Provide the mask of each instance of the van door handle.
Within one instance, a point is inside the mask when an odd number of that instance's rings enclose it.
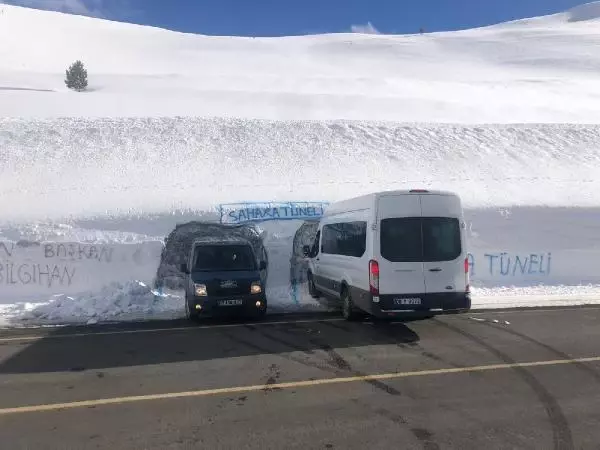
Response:
[[[433,268],[428,270],[431,272],[440,272],[443,270],[440,268]]]

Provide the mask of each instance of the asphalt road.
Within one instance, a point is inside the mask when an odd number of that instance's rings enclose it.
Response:
[[[194,448],[269,449],[600,449],[600,308],[572,309],[480,313],[401,323],[347,323],[332,315],[273,317],[261,324],[204,324],[192,327],[183,322],[153,323],[83,328],[29,330],[0,330],[0,449],[189,449]]]

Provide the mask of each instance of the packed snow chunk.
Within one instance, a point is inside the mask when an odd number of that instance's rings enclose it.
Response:
[[[597,20],[600,19],[600,1],[597,1],[585,4],[584,4],[571,9],[567,13],[568,18],[569,22],[577,22]]]
[[[142,282],[136,281],[123,284],[114,284],[106,287],[99,292],[83,294],[76,297],[69,297],[61,295],[56,296],[47,302],[20,308],[15,308],[11,311],[4,311],[5,316],[12,325],[21,324],[92,324],[113,321],[131,321],[140,320],[181,318],[184,314],[184,305],[183,300],[180,296],[161,294],[155,291]]]

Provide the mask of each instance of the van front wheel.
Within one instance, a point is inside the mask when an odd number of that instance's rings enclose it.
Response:
[[[317,299],[320,298],[321,294],[320,293],[317,289],[314,280],[313,276],[310,272],[308,275],[308,283],[309,295],[313,298]]]
[[[351,296],[347,288],[342,291],[342,313],[345,320],[350,321],[356,320],[357,316]]]
[[[190,303],[186,295],[185,302],[185,309],[186,319],[193,322],[197,322],[199,319],[198,315],[196,311],[192,310]]]

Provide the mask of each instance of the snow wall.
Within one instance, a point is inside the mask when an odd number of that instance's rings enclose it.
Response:
[[[426,124],[358,121],[274,121],[226,118],[100,118],[22,119],[0,118],[0,325],[4,317],[52,318],[80,322],[82,317],[105,320],[181,317],[184,303],[175,293],[156,292],[153,282],[160,262],[164,239],[178,223],[208,219],[211,205],[246,199],[284,201],[302,199],[334,201],[380,190],[423,188],[450,190],[459,193],[465,205],[472,276],[475,303],[491,305],[490,296],[509,291],[520,295],[543,291],[543,304],[548,304],[548,293],[583,292],[594,287],[576,290],[565,287],[599,283],[600,229],[600,126],[563,124],[480,125]],[[270,221],[254,221],[260,227],[269,258],[269,287],[270,309],[296,310],[302,306],[315,307],[302,285],[303,261],[293,252],[295,239],[311,231],[303,218],[264,217]],[[551,288],[531,290],[540,283]]]
[[[597,239],[600,221],[600,211],[596,209],[544,208],[515,208],[511,209],[466,210],[471,281],[474,287],[487,288],[506,286],[545,286],[600,284],[600,243]],[[13,304],[17,302],[45,302],[57,296],[70,296],[74,302],[78,296],[86,296],[135,282],[154,287],[165,241],[156,239],[134,243],[126,243],[6,240],[0,242],[0,304]],[[220,210],[223,223],[251,223],[259,229],[262,242],[268,255],[268,298],[274,310],[293,310],[308,306],[319,306],[307,294],[305,283],[306,262],[302,256],[302,246],[312,242],[324,203],[314,202],[309,204],[285,203],[223,205]],[[158,297],[165,295],[160,287],[150,294]]]
[[[58,220],[109,215],[161,214],[177,210],[205,211],[216,204],[235,202],[244,199],[255,201],[321,200],[335,201],[382,190],[422,188],[450,190],[458,193],[467,208],[482,208],[512,205],[534,205],[596,207],[600,205],[600,125],[485,125],[407,124],[384,122],[349,122],[271,121],[207,118],[130,118],[96,119],[71,118],[46,120],[0,118],[0,209],[3,221],[30,223],[43,219]]]

